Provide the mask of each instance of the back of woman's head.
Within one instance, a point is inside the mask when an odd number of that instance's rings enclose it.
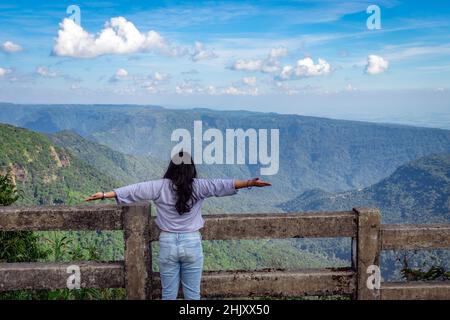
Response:
[[[194,180],[197,176],[197,172],[192,158],[190,154],[181,150],[180,152],[172,157],[167,170],[163,178],[171,180],[173,190],[175,191],[177,200],[175,205],[176,209],[180,215],[191,210],[192,206],[195,201],[195,198],[193,194],[193,184]]]

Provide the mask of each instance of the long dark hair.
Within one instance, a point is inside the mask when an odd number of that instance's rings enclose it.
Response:
[[[179,153],[172,157],[167,170],[163,177],[166,179],[170,179],[172,183],[172,187],[176,194],[177,198],[175,206],[177,211],[181,215],[184,213],[189,212],[196,200],[193,194],[193,184],[194,178],[197,178],[197,173],[195,165],[190,154],[181,150]]]

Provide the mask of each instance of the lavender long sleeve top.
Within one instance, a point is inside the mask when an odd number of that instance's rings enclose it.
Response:
[[[194,179],[193,188],[193,193],[198,200],[192,207],[190,211],[180,215],[175,208],[176,199],[176,195],[172,188],[172,182],[168,179],[159,179],[130,185],[115,189],[117,204],[127,204],[137,202],[152,200],[156,206],[157,214],[156,223],[162,231],[183,233],[197,231],[204,226],[204,221],[201,215],[201,209],[204,199],[211,197],[219,197],[233,195],[237,193],[233,179]]]

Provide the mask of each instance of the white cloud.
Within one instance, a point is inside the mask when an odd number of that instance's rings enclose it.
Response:
[[[218,93],[216,87],[212,85],[208,85],[207,87],[206,85],[205,91],[207,94],[212,95],[216,95]]]
[[[175,90],[177,94],[191,94],[199,92],[199,88],[191,83],[187,82],[184,82],[176,86]]]
[[[3,77],[11,73],[12,71],[11,69],[5,68],[0,67],[0,77]]]
[[[314,62],[310,57],[306,57],[306,58],[298,60],[295,66],[288,65],[284,66],[279,76],[281,80],[287,80],[299,78],[318,76],[329,74],[331,71],[331,66],[326,60],[319,58],[316,64]]]
[[[262,60],[248,60],[238,59],[232,64],[231,68],[232,70],[243,71],[261,71],[263,62]]]
[[[238,95],[250,95],[255,96],[259,94],[259,89],[254,86],[240,86],[235,84],[233,85],[222,87],[217,87],[213,85],[207,85],[205,86],[196,84],[191,81],[184,81],[184,82],[176,86],[175,92],[178,94],[187,95],[197,94],[218,95],[231,95],[235,96]]]
[[[273,58],[278,58],[282,57],[287,56],[288,52],[288,49],[284,47],[279,47],[277,48],[272,48],[269,54],[270,57]]]
[[[14,53],[19,52],[23,50],[23,48],[19,45],[10,41],[7,41],[3,43],[1,47],[4,52],[9,53]]]
[[[228,95],[250,95],[255,96],[259,94],[259,89],[256,87],[246,88],[242,88],[235,86],[230,86],[222,89],[221,93]]]
[[[158,32],[151,30],[145,33],[138,30],[132,22],[127,20],[123,17],[115,17],[106,22],[103,29],[98,34],[91,34],[86,31],[80,26],[70,19],[65,19],[60,24],[60,28],[53,49],[53,53],[58,56],[65,56],[79,58],[91,58],[108,54],[128,54],[140,52],[150,52],[167,56],[174,57],[188,56],[194,62],[216,58],[217,54],[214,51],[206,49],[203,43],[196,41],[193,47],[183,46],[173,46],[162,36]]]
[[[43,77],[50,78],[55,77],[57,76],[56,72],[54,72],[48,69],[47,67],[43,66],[39,66],[38,68],[37,66],[36,73],[39,75]]]
[[[170,75],[166,73],[160,72],[155,72],[154,74],[149,76],[143,82],[140,78],[135,78],[135,82],[150,93],[158,93],[166,91],[166,88],[162,87],[167,83],[170,78]]]
[[[331,71],[331,65],[325,60],[319,58],[317,64],[309,57],[297,60],[296,65],[288,65],[282,66],[279,59],[280,58],[288,55],[288,50],[284,47],[278,47],[276,48],[272,48],[265,59],[252,59],[248,60],[240,59],[235,60],[229,69],[240,71],[257,72],[268,73],[273,75],[275,79],[282,80],[287,80],[308,77],[319,76],[329,74]]]
[[[116,71],[114,78],[115,76],[115,79],[119,80],[124,79],[128,77],[128,71],[126,69],[120,68]]]
[[[256,77],[243,77],[242,80],[243,83],[249,86],[255,86],[257,81]]]
[[[265,59],[248,59],[250,60],[239,59],[235,60],[230,67],[230,69],[238,71],[260,72],[267,73],[276,73],[280,71],[280,63],[277,59],[281,57],[287,55],[287,49],[282,47],[274,48],[273,47]]]
[[[113,92],[118,95],[134,95],[136,92],[136,88],[132,87],[119,87],[114,89]]]
[[[205,49],[205,47],[203,43],[196,41],[194,47],[193,51],[191,54],[191,60],[195,62],[199,61],[212,59],[217,58],[217,54],[214,52],[210,50]]]
[[[154,80],[159,82],[167,80],[169,77],[170,76],[166,73],[159,72],[155,72],[153,76],[153,80]]]
[[[90,58],[108,54],[126,54],[138,52],[152,52],[172,56],[178,56],[186,54],[186,49],[178,47],[172,47],[158,32],[151,30],[146,33],[142,33],[135,27],[133,23],[122,17],[115,17],[106,22],[104,28],[98,34],[94,35],[87,32],[80,26],[70,19],[64,19],[60,26],[53,50],[54,55],[81,58]]]
[[[365,71],[367,74],[372,75],[380,74],[386,71],[389,67],[389,63],[387,60],[380,56],[374,55],[369,55],[367,58],[367,62],[366,66]]]
[[[144,87],[148,92],[153,94],[160,93],[161,91],[157,86],[151,85],[146,85],[148,86],[144,86]]]

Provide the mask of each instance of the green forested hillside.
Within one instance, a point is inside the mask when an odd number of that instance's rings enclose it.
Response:
[[[70,151],[75,156],[94,167],[105,174],[113,177],[118,180],[123,184],[134,183],[152,179],[158,179],[162,177],[167,167],[168,162],[149,156],[123,154],[97,142],[86,139],[71,131],[64,131],[52,134],[48,134],[49,139],[54,143],[59,146]],[[277,190],[265,190],[261,189],[254,192],[253,191],[241,190],[237,196],[217,199],[212,198],[207,200],[203,208],[203,213],[208,213],[212,214],[216,213],[233,212],[237,213],[246,212],[280,212],[281,210],[274,205],[285,199],[286,195],[277,193]],[[206,178],[217,178],[228,177],[245,179],[249,177],[249,173],[243,168],[232,168],[226,165],[221,166],[197,165],[199,177]]]
[[[55,144],[70,151],[75,156],[107,175],[112,176],[123,183],[134,183],[147,180],[160,178],[163,174],[163,170],[166,163],[161,160],[148,156],[134,156],[121,153],[96,142],[87,140],[74,132],[70,131],[63,131],[57,133],[48,135],[49,139]]]
[[[99,190],[108,189],[118,185],[118,181],[100,172],[91,166],[81,161],[66,150],[56,146],[44,135],[8,125],[0,125],[0,167],[3,172],[12,171],[16,185],[22,196],[18,203],[25,204],[61,204],[70,201],[79,201],[88,194]]]
[[[0,123],[0,164],[3,172],[11,170],[16,185],[22,196],[17,204],[72,204],[81,202],[84,197],[96,191],[110,189],[118,185],[160,177],[164,168],[163,163],[142,157],[126,155],[96,143],[88,141],[70,132],[64,132],[48,137],[42,134]],[[304,250],[296,246],[292,240],[265,240],[261,241],[204,241],[205,257],[205,269],[252,269],[276,267],[283,268],[338,266],[346,265],[346,261],[325,252]],[[39,239],[38,243],[47,254],[45,259],[55,261],[92,259],[101,260],[123,260],[123,241],[121,232],[56,232],[35,232]],[[155,244],[154,256],[157,262],[158,246]],[[210,204],[210,211],[217,212],[218,208]],[[51,294],[44,297],[54,296],[61,298],[61,294]],[[227,209],[229,201],[221,204]],[[22,298],[31,298],[29,294],[24,294]],[[99,297],[97,293],[91,292],[94,297]],[[240,207],[238,202],[233,207]]]
[[[302,194],[294,199],[280,205],[283,210],[290,211],[349,210],[355,206],[368,207],[375,207],[381,210],[383,223],[415,223],[419,224],[434,223],[450,223],[450,154],[436,154],[412,161],[398,168],[392,175],[376,184],[364,189],[338,193],[331,193],[321,190],[311,190]],[[408,261],[408,267],[428,269],[433,266],[441,266],[446,270],[450,270],[450,250],[435,250],[429,251],[423,250],[415,252],[395,252],[389,251],[383,252],[382,258],[383,276],[396,279],[400,278],[400,271],[404,266],[404,261]],[[329,246],[334,245],[336,254],[342,257],[340,253],[345,245],[340,241],[327,241]],[[305,245],[306,249],[311,250],[311,246]]]
[[[283,210],[288,211],[296,210],[305,211],[328,210],[348,210],[355,206],[378,207],[382,212],[383,223],[434,223],[443,222],[448,223],[450,219],[450,154],[437,154],[418,159],[401,166],[389,177],[367,188],[347,192],[331,193],[321,190],[312,190],[304,193],[292,200],[280,205]]]
[[[0,116],[0,121],[17,125],[39,131],[52,133],[64,130],[71,130],[89,140],[93,140],[121,153],[154,157],[167,162],[171,148],[176,144],[170,140],[173,129],[184,128],[193,133],[193,124],[195,120],[202,120],[203,129],[216,128],[222,132],[226,129],[280,129],[280,169],[277,175],[267,177],[274,185],[272,189],[252,194],[242,202],[248,211],[256,211],[263,206],[272,210],[276,203],[285,202],[308,190],[319,188],[329,192],[335,192],[367,187],[387,177],[399,166],[414,159],[434,153],[450,152],[450,131],[446,130],[326,119],[311,117],[242,111],[217,111],[205,109],[170,109],[154,106],[106,105],[23,105],[1,104],[3,112]],[[211,170],[217,176],[235,177],[260,175],[258,166],[238,165],[209,165],[206,170]]]

